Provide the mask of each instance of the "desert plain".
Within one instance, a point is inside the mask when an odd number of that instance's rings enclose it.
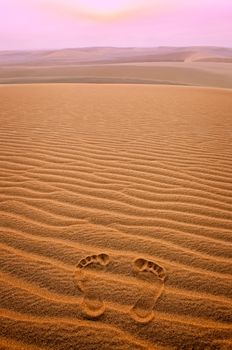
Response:
[[[228,350],[232,348],[232,112],[232,78],[229,58],[208,58],[194,52],[194,56],[185,55],[183,62],[175,56],[171,62],[143,62],[103,62],[86,65],[77,64],[74,69],[53,62],[46,65],[40,62],[1,64],[0,73],[0,309],[0,349],[15,350],[93,350],[138,350],[180,350]],[[195,63],[189,56],[197,58]]]

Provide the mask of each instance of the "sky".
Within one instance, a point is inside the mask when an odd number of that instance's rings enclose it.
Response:
[[[0,50],[46,49],[79,47],[102,46],[132,47],[181,46],[203,45],[232,47],[232,0],[0,0]]]

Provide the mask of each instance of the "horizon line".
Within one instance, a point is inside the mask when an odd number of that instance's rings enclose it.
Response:
[[[72,47],[52,48],[31,48],[19,49],[0,49],[0,52],[13,52],[18,51],[16,52],[34,51],[38,51],[65,50],[86,49],[108,49],[106,48],[113,49],[148,49],[169,48],[215,48],[232,49],[232,46],[228,46],[210,45],[190,45],[182,46],[184,45],[178,46],[163,45],[155,46],[107,46],[103,45],[105,46],[78,46]]]

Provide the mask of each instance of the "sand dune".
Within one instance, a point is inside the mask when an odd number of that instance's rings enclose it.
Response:
[[[17,83],[93,83],[148,84],[183,85],[203,86],[212,87],[232,88],[232,49],[226,48],[206,47],[173,48],[163,47],[158,48],[98,48],[70,49],[51,51],[12,51],[0,52],[0,83],[4,84]]]
[[[232,64],[218,63],[206,63],[194,62],[178,63],[175,62],[171,63],[153,63],[149,64],[145,63],[135,64],[102,65],[94,66],[89,66],[43,67],[39,66],[35,67],[24,66],[16,67],[0,67],[0,83],[8,84],[17,83],[70,83],[127,84],[138,84],[155,85],[159,84],[168,85],[181,85],[196,86],[213,87],[232,88]]]
[[[231,116],[232,102],[230,90],[169,86],[133,85],[40,84],[36,85],[0,85],[1,117],[0,144],[0,349],[34,350],[51,349],[132,349],[231,349],[232,345],[232,235],[232,199]]]
[[[196,61],[201,60],[213,62],[221,61],[222,62],[232,62],[232,48],[214,47],[199,47],[158,47],[142,48],[136,47],[128,48],[106,47],[73,48],[68,49],[50,50],[24,51],[4,51],[0,52],[0,63],[7,65],[23,64],[32,65],[63,65],[72,64],[72,63],[85,65],[92,64],[100,64],[138,62],[173,62]]]

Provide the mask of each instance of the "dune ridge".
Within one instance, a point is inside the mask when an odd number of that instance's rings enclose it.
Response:
[[[65,65],[74,63],[83,65],[96,64],[124,63],[137,62],[182,62],[187,61],[232,62],[232,48],[208,46],[192,46],[188,47],[123,47],[95,47],[69,48],[53,50],[44,50],[0,51],[0,63],[8,65],[22,64],[33,65]]]
[[[130,85],[43,84],[39,85],[0,85],[1,111],[0,146],[0,349],[32,350],[53,349],[148,349],[155,350],[204,349],[229,350],[232,346],[231,332],[232,328],[232,206],[231,111],[232,107],[231,90],[174,86]]]
[[[0,84],[57,83],[122,84],[136,84],[202,86],[226,88],[232,88],[232,49],[220,47],[179,47],[135,48],[94,47],[92,48],[78,48],[54,50],[26,51],[0,51]]]
[[[123,84],[160,85],[172,85],[197,86],[223,88],[232,88],[232,65],[228,63],[210,63],[192,62],[182,63],[170,62],[166,63],[164,62],[148,64],[145,61],[144,63],[116,64],[108,64],[85,66],[76,65],[60,66],[24,66],[26,65],[12,67],[8,66],[0,66],[0,84],[26,84],[61,83],[106,84]]]

